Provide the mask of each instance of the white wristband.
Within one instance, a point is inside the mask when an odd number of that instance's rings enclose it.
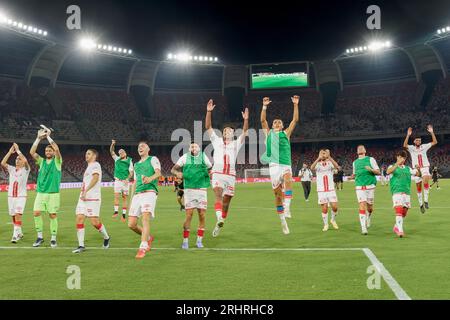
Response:
[[[22,152],[19,150],[16,151],[18,155],[22,155]]]
[[[40,141],[39,137],[38,139],[37,137],[33,144],[34,147],[37,147],[39,145]]]
[[[48,135],[47,139],[50,144],[53,144],[54,142],[54,140],[49,136]]]
[[[263,109],[264,111],[267,110],[267,106],[263,106]]]

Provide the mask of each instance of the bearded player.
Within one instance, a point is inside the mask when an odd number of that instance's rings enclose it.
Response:
[[[322,210],[323,227],[322,231],[326,232],[329,228],[328,217],[328,207],[330,206],[332,210],[331,221],[333,228],[337,230],[339,228],[336,222],[336,218],[338,211],[338,201],[334,183],[333,182],[333,173],[339,166],[335,160],[330,155],[330,151],[327,149],[321,149],[318,157],[311,166],[311,170],[315,170],[316,174],[317,189],[318,195],[318,202]]]
[[[33,247],[40,247],[44,241],[43,234],[43,223],[42,212],[48,212],[50,219],[50,223],[51,239],[50,244],[53,249],[57,246],[57,242],[58,222],[57,217],[60,207],[60,186],[62,174],[62,157],[58,146],[50,136],[51,131],[47,129],[40,129],[37,137],[30,150],[30,154],[36,162],[39,169],[37,181],[37,193],[34,204],[34,218],[37,237]],[[50,144],[45,147],[45,159],[40,156],[36,151],[41,141],[46,138]]]
[[[359,217],[361,228],[361,232],[363,235],[367,235],[371,224],[371,219],[373,212],[375,190],[377,182],[376,175],[381,175],[380,169],[375,159],[366,155],[367,151],[363,145],[358,145],[357,150],[358,158],[353,163],[353,172],[352,176],[355,180],[355,185],[357,198],[359,205]]]
[[[85,155],[85,159],[88,165],[83,176],[83,181],[79,199],[76,208],[76,221],[78,244],[78,248],[71,252],[76,253],[80,253],[85,251],[85,228],[84,223],[86,218],[88,218],[93,226],[103,235],[103,248],[105,249],[109,248],[110,239],[105,226],[100,222],[101,196],[101,192],[102,170],[100,165],[97,161],[98,153],[95,149],[88,149]]]
[[[1,162],[1,166],[8,171],[9,176],[8,197],[8,204],[9,214],[12,218],[13,226],[13,235],[11,241],[12,243],[16,243],[23,238],[22,223],[22,217],[26,205],[27,195],[27,182],[30,171],[30,167],[27,160],[20,150],[18,145],[15,142]],[[15,161],[15,166],[8,165],[8,161],[14,153],[18,153]]]
[[[286,218],[291,218],[290,205],[292,197],[292,186],[293,184],[291,162],[291,151],[290,138],[299,120],[299,111],[298,107],[299,101],[299,96],[295,95],[291,99],[294,109],[293,114],[293,118],[288,128],[285,131],[282,119],[274,119],[270,130],[266,117],[266,111],[271,102],[269,97],[263,98],[263,106],[261,114],[261,121],[262,127],[266,136],[266,153],[261,158],[261,162],[269,164],[269,172],[275,197],[276,211],[281,220],[282,230],[284,234],[289,234],[289,230]]]
[[[217,237],[227,217],[231,200],[234,196],[236,175],[235,165],[239,151],[244,144],[249,125],[248,126],[249,112],[247,107],[242,114],[244,121],[242,134],[234,141],[234,129],[230,127],[224,127],[222,134],[222,138],[219,138],[212,127],[212,113],[215,107],[212,100],[208,100],[205,126],[214,149],[212,176],[212,185],[215,196],[215,209],[217,220],[216,225],[212,233],[213,237]]]
[[[413,141],[415,143],[412,145],[408,145],[409,139],[413,132],[413,128],[408,128],[407,135],[402,146],[410,153],[412,165],[414,167],[418,166],[421,172],[421,177],[416,177],[415,179],[419,203],[421,212],[425,214],[425,209],[429,209],[429,203],[428,205],[430,187],[429,183],[431,178],[430,169],[429,171],[430,164],[427,156],[427,152],[431,147],[435,146],[438,142],[433,129],[432,125],[428,125],[427,130],[430,134],[432,138],[432,143],[422,144],[422,139],[419,137],[415,137]],[[422,180],[423,182],[423,198],[422,195]]]
[[[421,171],[418,165],[415,170],[405,165],[407,158],[407,154],[405,150],[401,150],[396,155],[396,163],[387,169],[387,174],[391,175],[390,184],[390,190],[392,195],[393,205],[396,216],[396,221],[393,230],[400,238],[404,237],[403,222],[406,217],[408,210],[411,206],[410,196],[411,190],[411,176],[420,177]]]
[[[127,208],[127,200],[129,192],[129,181],[133,176],[133,163],[131,158],[127,156],[126,150],[122,149],[118,151],[119,155],[116,154],[114,150],[116,144],[116,140],[112,140],[110,148],[110,153],[115,163],[114,168],[114,211],[113,218],[117,218],[119,208],[120,196],[122,196],[122,212],[121,221],[125,223]]]
[[[195,210],[197,210],[199,217],[199,223],[197,233],[197,248],[204,248],[202,240],[204,235],[207,204],[207,189],[210,185],[210,172],[212,165],[207,157],[201,150],[198,144],[192,143],[189,148],[189,152],[183,155],[177,162],[171,170],[172,174],[184,181],[185,192],[184,194],[186,218],[183,227],[183,236],[182,249],[189,249],[189,237],[192,218]]]
[[[134,195],[131,204],[128,219],[128,225],[131,230],[141,236],[141,243],[135,259],[141,259],[145,257],[146,253],[150,251],[153,238],[150,234],[150,220],[155,218],[155,211],[158,192],[158,179],[161,175],[161,164],[157,157],[149,155],[150,151],[149,143],[141,141],[138,146],[138,151],[140,159],[134,166],[134,179],[135,183],[132,186]],[[142,228],[137,224],[140,217],[142,221]]]

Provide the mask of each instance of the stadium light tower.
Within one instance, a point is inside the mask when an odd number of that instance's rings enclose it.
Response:
[[[366,54],[373,54],[380,53],[389,49],[393,48],[393,43],[389,40],[383,40],[385,41],[376,40],[362,46],[354,46],[356,47],[346,49],[344,53],[340,55],[337,59],[353,57],[354,56],[358,56]]]
[[[0,9],[0,27],[4,27],[8,29],[30,37],[39,38],[44,38],[48,36],[48,32],[36,27],[36,26],[25,23],[18,19],[16,19],[10,16],[4,11]]]
[[[192,63],[211,64],[218,63],[220,58],[216,57],[203,55],[194,55],[191,53],[187,51],[180,51],[182,52],[174,53],[168,53],[167,56],[166,60],[170,62],[179,63]]]

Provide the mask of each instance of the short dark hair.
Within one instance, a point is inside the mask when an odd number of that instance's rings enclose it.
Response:
[[[49,144],[50,145],[48,145],[44,148],[49,148],[53,150],[54,152],[55,150],[53,146]]]
[[[408,158],[408,153],[404,150],[399,150],[396,152],[396,156],[400,156],[406,159]]]
[[[150,147],[150,145],[147,140],[140,140],[138,144],[138,145],[141,144],[145,144]]]

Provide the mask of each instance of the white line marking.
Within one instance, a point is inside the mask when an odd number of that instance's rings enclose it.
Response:
[[[362,251],[364,248],[205,248],[199,249],[195,248],[191,248],[190,250],[194,249],[196,251],[258,251]],[[48,247],[39,247],[35,248],[30,246],[29,247],[19,246],[12,246],[8,247],[2,246],[0,250],[10,250],[14,249],[31,250],[41,250],[45,249],[54,250],[72,250],[76,247],[58,247],[54,248]],[[107,249],[100,247],[87,247],[86,250],[137,250],[137,247],[114,247]],[[182,248],[168,247],[161,247],[157,248],[152,248],[152,250],[183,250]]]
[[[409,296],[398,283],[384,266],[377,258],[373,252],[369,248],[364,248],[363,251],[368,258],[379,273],[383,278],[395,295],[399,300],[412,300]]]
[[[205,251],[218,251],[241,252],[282,252],[282,251],[286,252],[291,251],[296,252],[329,251],[363,251],[372,264],[383,278],[398,300],[412,300],[370,249],[366,248],[203,248],[201,249],[193,248],[188,251],[194,251],[198,252]],[[64,250],[70,251],[76,248],[66,247],[58,247],[54,248],[48,247],[38,247],[38,248],[19,246],[9,246],[11,247],[0,246],[0,250]],[[87,247],[86,250],[111,250],[115,251],[126,250],[137,250],[137,247],[122,247],[105,249],[101,247]],[[169,251],[184,250],[180,248],[170,247],[162,247],[158,248],[152,248],[152,250],[161,251]]]

